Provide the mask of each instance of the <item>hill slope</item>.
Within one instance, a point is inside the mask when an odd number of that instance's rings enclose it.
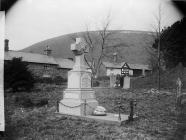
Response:
[[[114,31],[113,38],[115,38],[115,46],[117,45],[117,47],[111,46],[113,45],[113,41],[110,41],[108,46],[106,50],[107,56],[104,57],[104,60],[111,61],[113,60],[112,54],[116,51],[118,52],[118,61],[123,61],[131,63],[147,64],[148,62],[148,56],[149,58],[148,52],[146,48],[148,48],[152,45],[153,41],[152,35],[148,32],[142,31],[123,31],[117,30],[119,31]],[[74,56],[70,49],[70,44],[75,42],[74,41],[71,37],[82,36],[84,32],[79,32],[81,33],[76,33],[64,35],[46,40],[43,41],[35,44],[20,51],[28,52],[39,53],[43,54],[45,52],[43,51],[47,45],[52,49],[52,56],[56,57],[69,58],[69,57],[74,58]],[[92,30],[91,34],[96,34],[97,32]],[[100,49],[96,50],[99,51],[99,50]],[[97,54],[96,52],[95,55]]]

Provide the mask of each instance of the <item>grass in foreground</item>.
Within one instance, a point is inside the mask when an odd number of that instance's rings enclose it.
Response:
[[[9,95],[8,93],[5,99],[6,115],[6,137],[3,138],[6,140],[14,139],[17,140],[45,140],[78,139],[82,140],[95,139],[101,140],[108,139],[123,139],[127,140],[136,139],[159,139],[168,139],[175,136],[174,135],[177,129],[177,116],[175,110],[175,99],[173,95],[162,94],[158,96],[156,94],[146,93],[143,91],[138,90],[134,91],[125,91],[121,89],[95,89],[97,99],[100,105],[104,106],[108,112],[118,113],[118,109],[116,107],[116,100],[122,98],[123,109],[121,113],[129,113],[129,102],[131,98],[137,99],[137,106],[135,109],[135,111],[139,117],[138,120],[128,124],[124,124],[121,126],[108,125],[96,122],[97,121],[89,121],[78,119],[74,119],[63,116],[64,117],[60,118],[54,115],[55,110],[56,101],[61,99],[62,92],[64,88],[59,86],[49,85],[39,85],[39,90],[35,92],[29,93],[16,93],[19,94],[29,94],[30,98],[39,97],[45,97],[49,98],[49,103],[48,108],[43,107],[37,108],[24,108],[24,107],[14,103],[14,97]]]

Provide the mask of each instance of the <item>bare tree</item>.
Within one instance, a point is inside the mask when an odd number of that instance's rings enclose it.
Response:
[[[108,20],[103,26],[103,28],[95,33],[96,34],[91,34],[88,29],[88,27],[86,32],[83,36],[87,43],[90,49],[88,55],[85,55],[85,60],[87,63],[87,64],[91,70],[94,78],[97,77],[98,72],[102,63],[102,60],[104,56],[104,51],[105,49],[108,45],[109,40],[112,33],[108,30],[110,25],[110,20]]]
[[[161,71],[160,73],[161,69],[161,63],[163,63],[163,59],[162,59],[160,50],[161,48],[161,44],[160,39],[161,35],[162,21],[162,10],[161,3],[158,8],[158,14],[154,16],[156,21],[155,22],[154,30],[151,35],[155,42],[156,40],[158,44],[157,49],[152,48],[150,49],[146,49],[150,55],[149,62],[149,63],[154,71],[158,71],[158,75],[157,79],[158,83],[158,90],[160,90],[160,81]]]
[[[158,68],[158,59],[157,50],[154,49],[148,46],[149,47],[145,47],[145,49],[149,56],[148,59],[148,63],[151,69],[152,69],[152,73],[156,72]]]
[[[100,69],[100,67],[102,64],[102,60],[105,55],[106,55],[105,53],[106,47],[111,47],[109,46],[110,42],[114,40],[112,35],[116,32],[113,31],[110,31],[109,29],[111,22],[110,15],[108,15],[106,19],[102,25],[101,29],[100,29],[96,31],[90,31],[87,25],[86,28],[86,32],[84,33],[80,33],[79,36],[82,36],[85,40],[89,48],[89,54],[88,52],[85,56],[85,61],[90,69],[91,69],[92,73],[92,77],[95,78],[97,77]],[[70,37],[74,40],[75,38],[74,36]]]
[[[161,28],[161,23],[162,19],[161,14],[162,14],[161,9],[161,5],[159,5],[158,12],[158,17],[156,18],[157,20],[157,24],[158,28],[157,26],[158,30],[157,34],[158,42],[158,89],[160,92],[160,68],[161,66],[160,63],[161,65],[160,60],[161,60],[160,55],[160,46],[161,48],[160,43]]]

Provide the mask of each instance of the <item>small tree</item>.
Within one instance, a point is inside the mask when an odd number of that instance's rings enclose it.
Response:
[[[182,62],[183,65],[186,66],[186,49],[185,44],[186,28],[185,30],[186,22],[186,17],[185,17],[179,21],[176,22],[169,27],[163,29],[160,37],[161,43],[161,51],[163,55],[163,57],[165,61],[166,68],[170,69],[175,67],[180,63],[178,62]],[[153,45],[154,48],[157,48],[158,46],[158,40],[156,40]]]
[[[26,63],[22,61],[22,58],[13,58],[11,61],[5,62],[4,69],[4,85],[5,89],[12,89],[13,93],[14,92],[21,90],[25,90],[30,91],[32,87],[33,89],[34,83],[34,79],[32,73],[28,70],[27,65]]]
[[[88,53],[85,55],[85,59],[86,63],[91,70],[92,72],[92,77],[93,79],[97,77],[99,73],[100,67],[102,64],[102,62],[103,58],[107,56],[106,48],[113,47],[115,47],[116,49],[117,45],[118,45],[116,40],[119,40],[113,36],[117,32],[109,30],[111,23],[110,14],[108,14],[108,15],[104,21],[101,27],[101,28],[96,31],[90,31],[87,25],[86,30],[87,31],[82,34],[79,35],[82,36],[86,42],[89,48],[89,53]],[[76,34],[75,36],[71,36],[71,37],[74,41],[77,36]],[[116,44],[109,45],[111,44],[111,42]]]
[[[94,78],[97,77],[98,72],[102,63],[102,60],[104,55],[104,51],[108,44],[109,39],[110,41],[111,32],[109,31],[108,30],[110,22],[108,21],[107,23],[103,25],[103,29],[98,31],[97,34],[97,36],[93,35],[92,36],[88,30],[88,28],[86,32],[83,36],[87,43],[90,49],[89,50],[89,54],[85,55],[85,60],[92,72]],[[94,54],[97,53],[97,55]],[[96,50],[97,48],[97,52]]]

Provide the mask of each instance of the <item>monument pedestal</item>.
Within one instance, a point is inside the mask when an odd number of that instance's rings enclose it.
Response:
[[[60,101],[59,106],[59,112],[63,114],[76,115],[80,116],[91,115],[96,107],[98,106],[98,103],[95,98],[95,93],[91,88],[89,89],[66,89],[63,94],[63,100]]]

